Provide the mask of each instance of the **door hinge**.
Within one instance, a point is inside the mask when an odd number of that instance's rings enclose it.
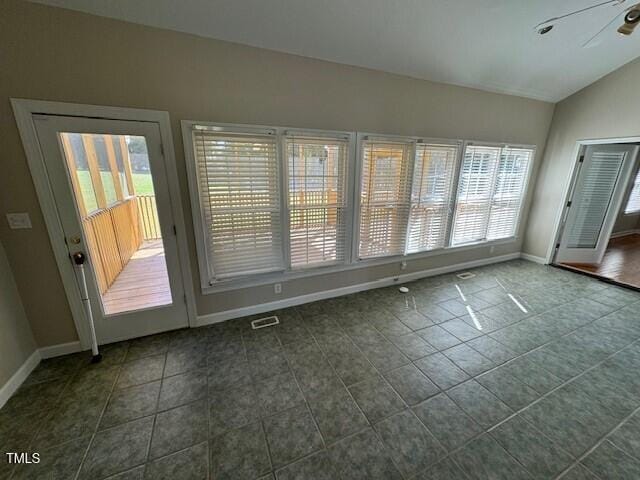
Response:
[[[572,201],[568,201],[566,206],[569,207],[571,207],[572,203]]]
[[[585,155],[581,155],[579,158],[579,163],[583,163],[585,157],[583,156]]]
[[[557,243],[555,247],[557,249],[561,248],[560,247],[560,243]]]
[[[173,225],[173,232],[176,237],[177,235],[177,229],[175,225]]]
[[[187,303],[187,296],[185,293],[183,296],[183,300],[186,305]]]
[[[164,156],[164,147],[162,143],[160,145],[160,151],[162,156]]]

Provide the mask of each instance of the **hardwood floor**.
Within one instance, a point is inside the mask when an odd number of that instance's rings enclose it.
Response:
[[[596,265],[588,264],[583,264],[563,263],[562,265],[578,270],[594,274],[600,276],[622,283],[638,287],[640,287],[640,234],[632,234],[610,240],[602,262]]]
[[[164,249],[161,240],[146,241],[133,256],[111,286],[103,296],[103,303],[106,314],[115,314],[138,309],[170,304],[172,300],[165,259]]]

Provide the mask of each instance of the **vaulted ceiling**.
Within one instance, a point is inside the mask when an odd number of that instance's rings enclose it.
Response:
[[[258,0],[33,0],[38,2],[132,22],[285,52],[425,79],[556,102],[575,92],[640,55],[640,30],[632,37],[622,37],[615,32],[615,24],[603,34],[603,42],[591,48],[583,48],[583,44],[616,15],[632,4],[630,0],[621,5],[603,6],[570,19],[543,36],[534,32],[534,26],[547,19],[594,4],[597,0]]]

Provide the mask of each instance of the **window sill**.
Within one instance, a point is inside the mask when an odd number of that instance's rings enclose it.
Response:
[[[201,285],[201,292],[205,295],[277,283],[282,283],[293,280],[373,267],[378,266],[410,261],[453,253],[498,245],[516,243],[518,236],[489,241],[484,241],[449,247],[424,252],[362,260],[356,260],[350,263],[313,268],[314,269],[271,273],[218,281],[213,285]]]

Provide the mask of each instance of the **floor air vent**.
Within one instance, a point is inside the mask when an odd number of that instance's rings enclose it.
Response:
[[[475,277],[475,274],[471,272],[464,272],[462,273],[456,275],[456,276],[461,279],[465,280],[468,279]]]
[[[279,324],[279,320],[277,316],[269,316],[271,317],[266,317],[259,319],[254,320],[251,322],[252,328],[253,329],[258,329],[267,327]]]

